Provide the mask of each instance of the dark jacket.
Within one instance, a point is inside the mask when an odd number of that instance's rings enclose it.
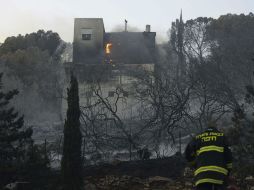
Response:
[[[196,136],[186,147],[185,156],[188,161],[194,163],[195,171],[194,173],[195,177],[195,184],[196,186],[203,183],[224,184],[226,177],[229,173],[232,167],[232,155],[231,151],[228,147],[224,133],[220,132],[215,128],[209,128],[202,133]]]

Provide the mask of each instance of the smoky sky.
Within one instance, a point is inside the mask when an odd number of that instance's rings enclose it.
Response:
[[[98,18],[104,18],[105,31],[110,31],[115,30],[115,28],[124,25],[124,19],[128,20],[128,24],[133,28],[143,31],[146,24],[150,24],[152,31],[157,32],[157,40],[162,41],[167,41],[167,32],[171,24],[179,15],[182,8],[183,12],[183,19],[185,20],[202,16],[217,18],[221,15],[229,13],[236,14],[242,13],[247,14],[253,10],[254,6],[254,0],[167,0],[88,0],[30,0],[0,0],[1,11],[0,12],[0,43],[4,41],[9,36],[15,36],[19,34],[23,35],[27,33],[35,32],[40,29],[48,30],[52,30],[59,33],[62,39],[68,42],[72,42],[73,38],[73,32],[74,18],[89,18],[93,17]]]

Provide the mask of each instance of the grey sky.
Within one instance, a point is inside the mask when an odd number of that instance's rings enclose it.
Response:
[[[0,0],[0,42],[4,41],[6,37],[21,34],[23,35],[27,33],[35,32],[40,29],[57,31],[62,39],[69,42],[72,42],[73,36],[73,22],[75,17],[99,17],[104,19],[105,30],[110,31],[117,27],[122,27],[125,18],[130,26],[138,28],[142,31],[144,30],[146,24],[151,24],[152,30],[158,33],[157,37],[159,41],[167,39],[167,33],[172,21],[178,17],[182,7],[183,12],[183,19],[185,20],[202,16],[212,17],[216,18],[221,15],[229,13],[238,14],[242,13],[247,14],[253,10],[254,6],[254,0]]]

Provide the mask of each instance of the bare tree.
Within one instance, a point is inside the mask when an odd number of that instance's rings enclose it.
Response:
[[[193,59],[194,59],[198,61],[198,63],[203,63],[205,58],[211,53],[211,47],[215,44],[214,41],[209,40],[209,38],[207,32],[207,28],[211,23],[213,20],[212,18],[200,17],[197,18],[193,20],[192,19],[187,21],[186,22],[184,26],[184,39],[183,46],[185,54],[188,58],[190,63]]]
[[[220,120],[229,113],[233,113],[235,109],[236,110],[241,107],[239,102],[239,98],[235,92],[230,85],[228,77],[214,61],[206,61],[199,65],[196,65],[190,74],[190,78],[193,82],[193,88],[191,92],[190,99],[190,105],[189,109],[186,113],[187,119],[200,130],[207,126],[207,122],[211,119],[216,120]]]
[[[177,85],[179,84],[168,76],[169,73],[165,70],[158,70],[155,72],[148,72],[144,71],[142,74],[140,73],[137,74],[138,79],[134,87],[136,91],[136,98],[145,105],[144,109],[143,109],[146,114],[144,114],[145,118],[143,119],[145,128],[150,129],[153,138],[152,139],[155,145],[155,149],[159,156],[159,146],[163,138],[164,137],[169,135],[174,142],[174,129],[179,126],[182,119],[187,108],[190,92],[192,85],[187,84],[183,85]]]
[[[226,114],[239,107],[238,98],[235,90],[232,88],[230,80],[226,71],[221,69],[220,62],[220,58],[214,55],[213,49],[217,47],[216,41],[211,39],[209,36],[209,28],[214,20],[212,18],[200,17],[193,20],[187,20],[184,25],[183,48],[189,65],[188,80],[190,79],[193,86],[190,97],[190,106],[186,113],[187,119],[199,129],[201,130],[207,125],[207,121],[212,118],[218,120]]]
[[[105,96],[99,83],[90,85],[90,92],[93,94],[90,101],[88,105],[81,107],[82,112],[81,117],[84,124],[83,133],[85,136],[90,137],[91,142],[97,151],[103,152],[104,147],[107,151],[109,150],[126,149],[126,145],[128,144],[129,153],[130,161],[132,158],[132,149],[138,147],[138,143],[137,141],[138,137],[137,133],[141,132],[136,128],[131,130],[130,126],[132,123],[127,119],[123,119],[121,110],[119,110],[120,104],[122,101],[126,101],[126,97],[124,95],[125,91],[120,87],[116,87],[114,91],[112,91],[114,97]]]
[[[195,126],[201,131],[207,126],[209,120],[213,118],[213,120],[217,121],[222,118],[225,114],[230,112],[231,110],[228,104],[227,103],[229,102],[222,101],[215,95],[211,93],[207,83],[203,81],[198,81],[194,86],[192,90],[190,104],[189,110],[186,113],[186,118]]]

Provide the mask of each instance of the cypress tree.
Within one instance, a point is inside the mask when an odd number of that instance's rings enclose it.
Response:
[[[78,83],[76,78],[71,74],[70,88],[66,90],[68,95],[67,100],[68,107],[67,112],[67,117],[65,121],[64,128],[64,137],[63,156],[61,165],[63,180],[63,190],[78,190],[82,189],[82,170],[81,147],[81,141],[80,122],[79,118],[80,118],[79,98],[78,87]]]
[[[177,81],[186,74],[186,68],[184,56],[184,23],[182,17],[182,11],[181,9],[180,18],[181,19],[176,19],[176,21],[172,23],[170,37],[170,44],[173,50],[177,55],[178,59],[178,62],[176,66],[176,77]]]
[[[178,42],[178,60],[180,67],[180,72],[179,70],[180,77],[183,77],[185,73],[185,68],[186,70],[184,63],[184,57],[183,50],[184,52],[183,47],[184,49],[183,45],[184,41],[183,37],[184,33],[184,25],[182,17],[182,9],[181,11],[180,18],[177,30],[178,30],[177,34]]]

